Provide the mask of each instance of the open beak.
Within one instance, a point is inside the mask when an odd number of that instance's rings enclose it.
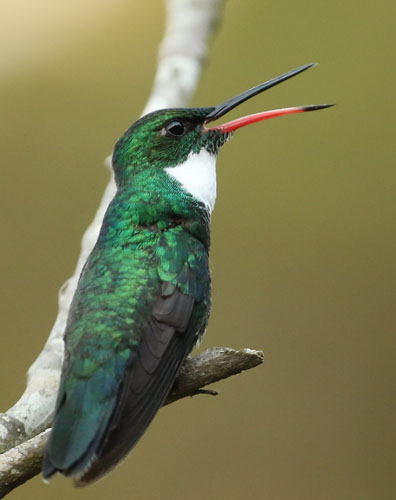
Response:
[[[284,81],[316,65],[316,63],[311,63],[292,70],[282,75],[263,83],[244,92],[234,97],[215,107],[207,116],[205,121],[205,125],[209,122],[216,120],[224,115],[242,103],[256,95],[275,86]],[[332,106],[334,104],[323,104],[319,105],[311,105],[296,107],[285,108],[257,113],[233,120],[224,124],[208,128],[205,130],[218,130],[224,133],[229,133],[247,125],[274,117],[297,113],[322,109]]]

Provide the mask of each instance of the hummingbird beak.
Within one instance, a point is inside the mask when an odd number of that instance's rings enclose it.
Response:
[[[275,86],[284,81],[316,65],[316,63],[311,63],[292,70],[282,75],[263,83],[244,92],[234,97],[215,107],[206,117],[205,124],[218,119],[242,103],[256,95]],[[332,104],[324,104],[320,105],[311,105],[296,107],[285,108],[257,113],[233,120],[224,124],[205,129],[208,130],[218,130],[224,133],[229,133],[249,124],[275,117],[291,114],[323,109],[334,105]]]

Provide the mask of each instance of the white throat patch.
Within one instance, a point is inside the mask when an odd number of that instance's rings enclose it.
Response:
[[[166,173],[181,183],[185,190],[189,192],[196,199],[205,204],[208,209],[212,212],[215,204],[216,196],[216,155],[211,154],[204,148],[197,154],[191,153],[185,162],[174,167],[165,168]]]

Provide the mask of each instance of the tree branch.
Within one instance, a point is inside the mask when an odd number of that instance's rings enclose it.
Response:
[[[164,405],[170,404],[182,398],[199,394],[202,387],[218,381],[259,365],[263,362],[263,352],[249,349],[236,350],[229,348],[212,348],[199,355],[187,359],[184,364],[177,380]],[[0,455],[0,499],[13,489],[40,473],[43,454],[50,429],[48,429],[38,435]]]

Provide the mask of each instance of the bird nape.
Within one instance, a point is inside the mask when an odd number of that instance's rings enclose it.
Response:
[[[329,105],[302,106],[258,113],[220,125],[208,125],[248,99],[314,66],[309,64],[279,76],[226,101],[216,107],[165,109],[144,116],[134,123],[116,143],[112,163],[118,190],[106,212],[97,242],[82,271],[70,309],[65,332],[65,355],[53,426],[45,451],[42,476],[47,480],[56,472],[72,477],[77,485],[85,485],[99,479],[116,465],[134,446],[154,417],[170,390],[183,362],[205,330],[209,316],[211,287],[209,270],[210,220],[216,197],[216,158],[220,148],[235,130],[246,125],[272,117],[321,109]]]

